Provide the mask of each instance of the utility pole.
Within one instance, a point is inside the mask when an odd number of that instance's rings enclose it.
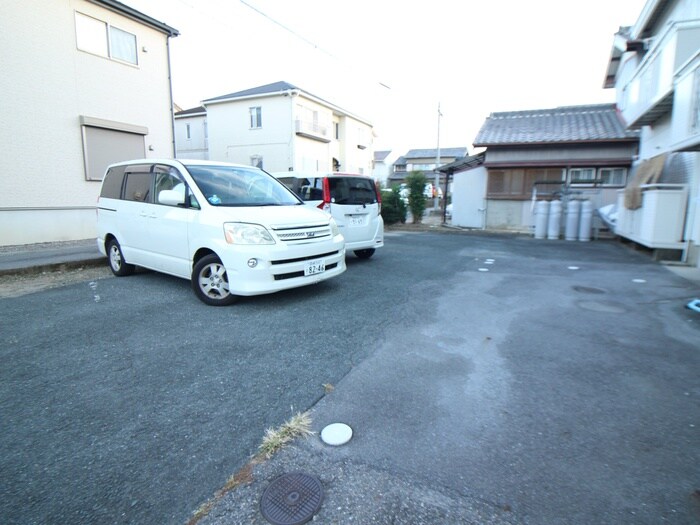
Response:
[[[433,207],[436,212],[439,208],[439,197],[440,177],[440,173],[438,169],[440,165],[440,121],[442,114],[440,108],[440,103],[438,103],[438,114],[437,137],[437,147],[435,173],[435,180],[433,192],[434,192],[434,200]]]

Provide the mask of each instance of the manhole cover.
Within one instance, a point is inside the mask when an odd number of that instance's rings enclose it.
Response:
[[[260,502],[260,509],[263,516],[267,521],[275,525],[298,525],[308,522],[319,509],[323,498],[323,489],[319,479],[303,473],[291,473],[282,475],[273,481],[265,490]]]
[[[572,287],[574,288],[573,289],[578,292],[594,294],[602,294],[606,293],[605,290],[599,288],[589,287],[576,285]]]

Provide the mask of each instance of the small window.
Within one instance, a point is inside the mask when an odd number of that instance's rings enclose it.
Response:
[[[76,44],[78,49],[89,53],[135,65],[138,64],[137,44],[136,35],[110,25],[105,22],[80,13],[76,11],[75,15],[76,31]]]
[[[150,202],[151,173],[139,171],[137,172],[128,171],[126,175],[125,193],[124,198],[129,201],[144,202]]]
[[[186,125],[186,137],[188,140],[191,139],[191,126],[188,122]]]
[[[258,168],[263,169],[263,157],[260,155],[255,155],[251,156],[250,161],[251,165]]]
[[[261,107],[260,106],[256,107],[249,107],[250,117],[250,129],[257,129],[262,127],[262,122]]]
[[[109,27],[110,53],[111,58],[132,64],[137,65],[136,37],[135,35],[114,27]]]
[[[75,18],[76,24],[76,39],[78,49],[101,56],[108,57],[107,23],[101,21],[76,12]]]
[[[596,178],[596,170],[593,168],[579,168],[575,169],[572,169],[569,171],[570,181],[571,184],[591,184],[595,182]]]
[[[603,185],[608,186],[620,186],[622,187],[626,185],[627,174],[627,170],[624,168],[602,168],[600,171],[600,178]]]

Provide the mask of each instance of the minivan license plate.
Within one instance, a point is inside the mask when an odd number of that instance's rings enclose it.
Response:
[[[325,272],[325,260],[314,260],[306,262],[304,270],[304,275],[308,276]]]
[[[350,216],[349,219],[349,226],[353,227],[358,226],[364,226],[364,216]]]

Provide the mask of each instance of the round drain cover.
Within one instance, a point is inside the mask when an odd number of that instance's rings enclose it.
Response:
[[[319,509],[323,499],[323,489],[319,479],[304,473],[289,473],[276,478],[265,490],[260,502],[260,509],[263,516],[267,521],[275,525],[298,525],[308,522]]]
[[[338,446],[346,444],[352,437],[353,432],[351,427],[343,423],[335,423],[325,426],[321,433],[321,438],[323,442],[329,445]]]

